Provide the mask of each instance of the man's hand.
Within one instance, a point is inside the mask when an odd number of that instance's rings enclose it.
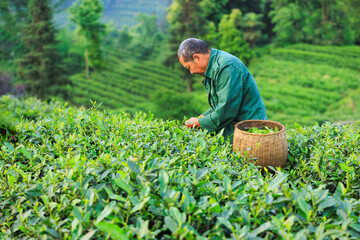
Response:
[[[188,129],[189,128],[199,128],[200,126],[198,119],[198,118],[193,117],[191,118],[185,122],[185,123]]]

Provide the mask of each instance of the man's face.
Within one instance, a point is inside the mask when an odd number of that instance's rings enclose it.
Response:
[[[204,76],[207,68],[208,62],[208,60],[205,55],[201,54],[194,54],[193,57],[194,58],[193,61],[184,62],[183,58],[181,56],[179,59],[180,63],[186,68],[190,71],[191,74],[196,74],[200,76]]]

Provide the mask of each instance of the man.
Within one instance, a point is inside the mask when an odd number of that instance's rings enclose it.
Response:
[[[190,38],[183,41],[179,47],[178,52],[178,57],[181,64],[190,71],[191,74],[197,74],[204,77],[202,82],[205,86],[208,97],[210,108],[198,118],[192,117],[186,123],[187,128],[199,128],[206,129],[210,132],[218,132],[224,128],[223,134],[224,138],[232,143],[236,123],[244,120],[255,119],[267,120],[265,106],[261,98],[259,90],[253,77],[245,65],[236,57],[226,52],[215,49],[210,49],[208,45],[201,39]]]

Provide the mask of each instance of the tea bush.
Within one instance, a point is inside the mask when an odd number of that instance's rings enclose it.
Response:
[[[329,124],[306,127],[298,126],[287,130],[289,147],[289,161],[284,169],[274,169],[276,173],[262,171],[239,155],[233,153],[230,144],[220,144],[222,139],[202,131],[186,129],[180,121],[164,121],[143,113],[131,117],[124,113],[116,114],[105,111],[98,111],[95,107],[86,110],[54,105],[48,113],[35,121],[24,118],[16,125],[14,136],[0,136],[0,239],[160,239],[305,239],[360,239],[359,167],[360,163],[360,143],[359,124],[341,126]],[[45,106],[32,99],[27,101],[41,108]],[[10,107],[12,101],[0,99]]]

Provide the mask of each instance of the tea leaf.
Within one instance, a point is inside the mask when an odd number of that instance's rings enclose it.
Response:
[[[80,240],[90,240],[94,234],[95,234],[97,230],[90,230],[88,233],[83,236]]]
[[[139,175],[141,171],[139,167],[138,168],[137,164],[130,160],[128,160],[128,165],[131,170],[136,174]]]
[[[31,159],[31,155],[27,150],[26,148],[21,148],[20,151],[25,155],[27,159]]]
[[[12,153],[13,152],[15,151],[14,147],[9,143],[8,142],[4,142],[4,146],[8,149],[8,151]]]
[[[312,210],[311,206],[302,198],[300,197],[297,201],[298,203],[300,208],[306,216],[306,218],[309,218],[310,215]]]
[[[137,223],[137,228],[139,229],[138,232],[138,237],[140,238],[144,238],[149,230],[148,228],[149,222],[150,221],[145,221],[141,219],[143,218],[138,218]]]
[[[204,168],[202,169],[200,169],[200,170],[196,172],[196,180],[199,181],[201,179],[207,174],[208,170],[209,169]]]
[[[102,173],[99,179],[99,181],[100,181],[106,177],[110,172],[112,172],[113,169],[109,168],[111,169],[108,169]]]
[[[271,181],[270,182],[268,186],[267,190],[270,191],[279,186],[281,182],[283,182],[289,175],[289,174],[281,172],[279,173],[278,173],[276,177]]]
[[[106,222],[101,222],[96,225],[96,226],[102,231],[110,234],[112,238],[116,239],[127,240],[128,238],[125,230],[119,227],[118,225]]]
[[[82,215],[79,209],[77,209],[79,208],[75,206],[73,209],[74,216],[79,220],[81,221],[82,219]]]
[[[173,233],[175,233],[177,230],[178,226],[177,224],[171,217],[167,216],[164,218],[165,224],[165,226]]]
[[[99,214],[97,218],[95,223],[99,223],[100,222],[106,217],[112,213],[114,206],[113,204],[110,204],[106,205],[102,212]]]
[[[324,201],[321,202],[318,208],[318,211],[321,211],[325,209],[326,208],[331,207],[336,205],[338,201],[333,197],[331,196],[327,196]]]
[[[167,186],[169,179],[168,174],[163,170],[161,170],[159,174],[160,190],[160,192],[164,192]]]
[[[133,213],[140,210],[144,207],[145,203],[149,201],[150,197],[148,197],[144,198],[141,202],[138,203],[132,208],[131,213]]]
[[[122,179],[119,178],[114,180],[117,186],[118,186],[122,189],[128,194],[131,194],[131,188],[129,184]]]
[[[170,209],[170,213],[173,219],[174,218],[176,220],[179,225],[181,225],[183,221],[182,216],[182,215],[178,209],[179,208],[171,207]]]
[[[342,170],[348,173],[352,173],[351,172],[355,170],[351,167],[347,165],[349,164],[344,163],[340,163],[339,165]]]
[[[110,199],[118,200],[119,201],[126,202],[126,199],[119,195],[114,194],[111,189],[110,189],[106,187],[104,188],[108,194]]]
[[[47,230],[45,230],[53,236],[53,237],[57,238],[61,238],[60,234],[54,229],[52,228],[47,228]]]
[[[267,222],[263,224],[262,225],[255,229],[250,233],[250,237],[253,238],[257,236],[259,234],[271,228],[272,226],[271,222]]]

